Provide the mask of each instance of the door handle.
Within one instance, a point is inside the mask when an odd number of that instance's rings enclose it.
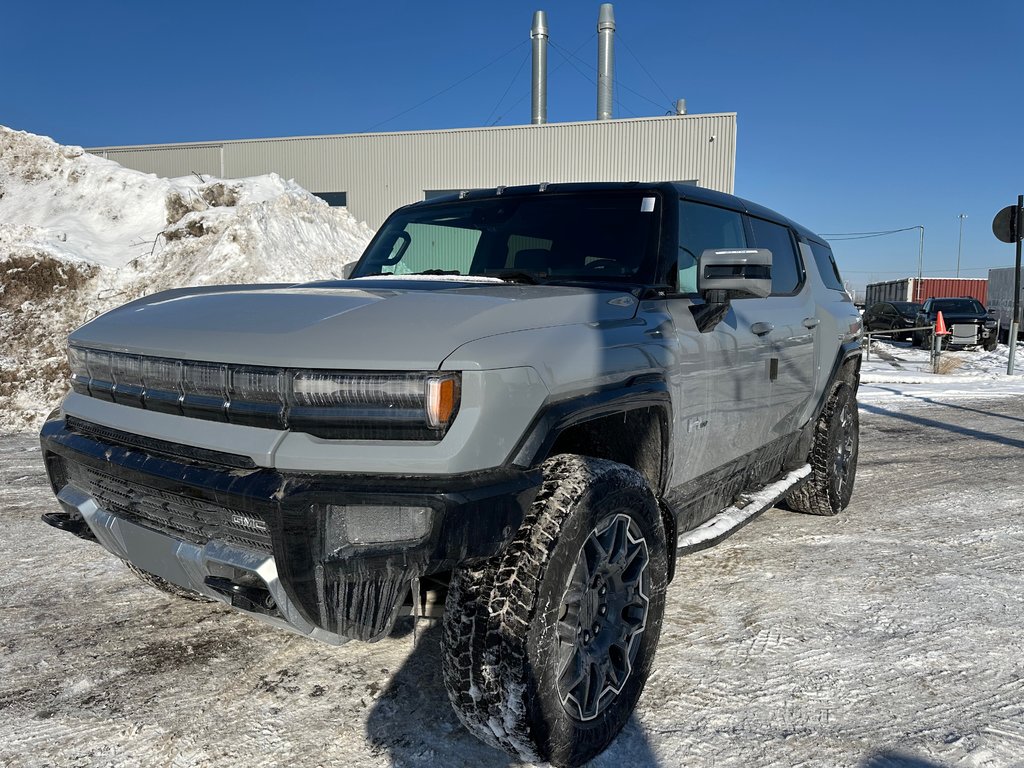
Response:
[[[803,326],[809,329],[812,329],[816,327],[820,324],[820,319],[813,317],[807,317],[802,322]]]
[[[755,335],[760,336],[766,335],[774,329],[774,326],[771,322],[754,322],[750,327],[750,329]]]

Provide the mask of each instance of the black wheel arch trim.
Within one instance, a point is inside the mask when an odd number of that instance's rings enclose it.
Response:
[[[568,429],[601,418],[628,411],[652,408],[658,416],[661,429],[661,485],[666,482],[670,465],[672,433],[672,408],[670,392],[666,381],[659,373],[634,377],[619,384],[578,394],[546,405],[540,410],[506,461],[506,465],[524,468],[534,467],[546,458],[560,435]],[[659,497],[665,488],[654,488]]]

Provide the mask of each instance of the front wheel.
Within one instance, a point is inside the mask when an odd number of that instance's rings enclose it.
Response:
[[[578,767],[603,751],[628,721],[651,670],[663,615],[667,569],[666,539],[659,508],[644,478],[637,471],[610,461],[567,455],[548,460],[544,466],[545,480],[533,506],[514,539],[502,554],[479,566],[459,568],[452,576],[444,620],[443,676],[449,697],[462,722],[480,739],[523,760]]]
[[[850,503],[856,474],[859,443],[859,417],[854,389],[844,381],[834,390],[816,424],[810,456],[811,473],[804,485],[787,497],[789,506],[799,512],[828,516],[836,515]]]

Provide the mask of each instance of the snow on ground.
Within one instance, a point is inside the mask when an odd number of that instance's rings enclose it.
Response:
[[[865,403],[858,476],[850,508],[829,519],[773,509],[714,548],[681,558],[667,594],[666,611],[652,676],[626,729],[591,767],[804,768],[1024,768],[1024,592],[1022,496],[1024,401],[1005,398],[903,408]],[[293,765],[332,768],[508,768],[517,762],[477,741],[459,725],[440,682],[440,632],[429,628],[415,644],[408,624],[374,645],[353,642],[336,649],[262,624],[222,606],[173,599],[145,586],[105,549],[44,525],[38,515],[58,508],[44,476],[38,441],[31,435],[0,436],[0,502],[5,528],[0,551],[0,764],[11,768],[172,766],[214,768]]]
[[[185,285],[304,281],[340,277],[343,267],[358,257],[373,232],[344,209],[332,208],[299,186],[274,174],[245,179],[219,180],[208,176],[167,179],[124,168],[116,163],[42,137],[0,127],[0,432],[33,428],[66,390],[65,338],[70,331],[100,313],[139,296]]]
[[[872,341],[870,358],[862,361],[861,385],[858,395],[859,402],[886,403],[890,406],[940,400],[971,398],[1024,397],[1024,343],[1018,343],[1015,355],[1015,375],[1007,376],[1009,347],[1001,344],[991,353],[978,348],[942,352],[941,358],[945,373],[932,373],[928,350],[913,347],[909,342]]]

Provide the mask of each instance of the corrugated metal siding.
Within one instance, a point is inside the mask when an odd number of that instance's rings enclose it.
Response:
[[[570,181],[694,181],[705,187],[731,193],[734,187],[736,130],[735,113],[436,131],[301,137],[194,144],[90,149],[132,168],[175,177],[195,171],[233,178],[276,172],[315,192],[346,192],[350,211],[376,228],[395,207],[423,199],[423,191]]]
[[[914,279],[914,301],[922,302],[929,298],[954,297],[970,297],[978,299],[982,304],[986,304],[988,283],[987,279],[981,278],[923,278],[919,281]]]
[[[865,291],[865,304],[869,307],[877,302],[900,301],[912,301],[912,278],[901,279],[867,284]]]
[[[157,148],[122,149],[114,148],[89,151],[115,161],[124,166],[165,177],[175,177],[187,175],[191,173],[207,174],[221,176],[221,145],[182,145]]]
[[[983,278],[906,278],[902,279],[868,284],[865,293],[867,305],[882,301],[911,301],[922,303],[928,298],[955,297],[973,297],[986,304],[988,287],[988,280]]]

